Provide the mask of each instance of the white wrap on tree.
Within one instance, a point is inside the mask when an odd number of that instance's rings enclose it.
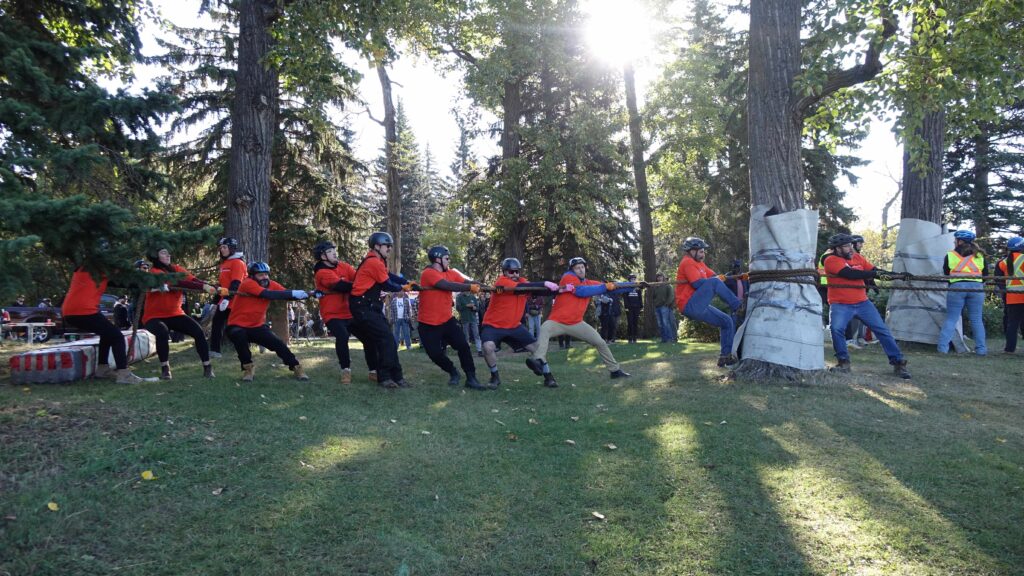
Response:
[[[800,370],[821,370],[825,368],[822,335],[822,303],[815,285],[769,281],[752,283],[748,294],[746,320],[737,332],[734,349],[742,359],[755,359]],[[750,267],[751,271],[814,269],[818,221],[818,212],[804,209],[778,214],[768,215],[770,206],[754,206],[751,210],[749,243],[750,255]],[[815,276],[807,276],[807,280],[815,280]]]
[[[936,345],[947,311],[945,291],[916,291],[892,290],[887,304],[886,321],[894,337],[899,340]],[[908,218],[901,220],[896,246],[893,267],[893,272],[906,272],[914,275],[943,276],[943,263],[946,254],[955,244],[952,232],[944,233],[941,226],[932,222]],[[958,322],[951,344],[959,352],[968,351],[963,338],[962,323]],[[928,287],[944,288],[950,285],[946,282],[929,282],[914,280],[909,285],[917,288]],[[893,286],[907,286],[906,282],[896,281]]]

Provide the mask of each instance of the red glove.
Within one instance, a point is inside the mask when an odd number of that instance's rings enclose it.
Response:
[[[726,280],[726,275],[722,274],[720,274],[716,276],[716,278],[723,282]]]
[[[605,285],[606,290],[610,292],[615,290],[617,287],[615,283],[613,282],[606,282]]]

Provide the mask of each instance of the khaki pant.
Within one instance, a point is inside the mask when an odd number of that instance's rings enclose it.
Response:
[[[576,324],[568,325],[550,320],[546,320],[541,326],[538,337],[538,345],[536,350],[533,354],[533,358],[545,361],[550,338],[567,335],[590,344],[595,347],[610,372],[615,372],[621,368],[613,356],[606,342],[593,327],[582,321]]]

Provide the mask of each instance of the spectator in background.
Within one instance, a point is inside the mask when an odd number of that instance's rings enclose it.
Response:
[[[606,294],[601,294],[593,297],[599,322],[599,332],[602,338],[605,342],[609,342],[612,338],[613,330],[611,315],[611,298]]]
[[[389,311],[396,342],[400,345],[404,342],[407,350],[411,348],[412,343],[411,336],[411,324],[412,320],[415,315],[414,303],[406,292],[394,293],[390,298]]]
[[[657,273],[656,280],[659,284],[651,288],[651,300],[654,307],[660,335],[662,343],[675,342],[677,338],[677,326],[674,309],[674,291],[672,285],[665,283],[665,274]]]
[[[622,301],[617,293],[612,292],[607,294],[611,301],[609,305],[610,315],[610,325],[609,342],[613,343],[617,341],[617,328],[620,317],[622,313]]]
[[[116,302],[113,308],[113,317],[115,327],[121,330],[130,329],[131,327],[131,317],[129,311],[128,301],[126,296],[121,296]]]
[[[480,336],[480,318],[478,314],[479,302],[477,295],[468,291],[458,293],[455,300],[456,311],[458,312],[461,325],[467,341],[475,344],[475,348],[478,356],[483,356],[482,347],[482,342]]]
[[[19,295],[15,300],[11,305],[11,306],[16,307],[24,307],[25,305],[25,301],[26,297],[23,295]]]
[[[52,307],[52,302],[50,298],[44,298],[39,301],[37,308],[47,308]]]
[[[538,294],[534,293],[528,297],[526,308],[527,322],[528,329],[531,335],[536,339],[539,334],[540,327],[542,322],[542,315],[544,303],[542,297]]]
[[[635,284],[623,297],[627,314],[627,339],[629,343],[637,343],[639,320],[643,307],[643,297],[642,293],[643,287],[636,284],[637,275],[631,273],[628,277],[628,282]]]

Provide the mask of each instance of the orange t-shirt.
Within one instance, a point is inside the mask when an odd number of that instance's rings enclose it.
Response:
[[[827,298],[829,304],[856,304],[867,300],[865,279],[840,278],[829,278]],[[828,275],[836,276],[842,270],[847,267],[857,270],[871,270],[875,267],[865,258],[856,253],[850,260],[834,255],[829,255],[825,260],[825,270]],[[834,287],[835,283],[845,286],[854,285],[858,287]]]
[[[148,292],[145,299],[144,312],[142,320],[143,324],[154,318],[167,318],[186,315],[182,308],[182,291],[172,289],[168,292]],[[196,280],[195,276],[182,267],[175,264],[170,264],[173,272],[185,274],[184,280],[189,281]],[[150,269],[150,273],[161,275],[164,271],[154,266]]]
[[[583,316],[590,302],[590,297],[579,297],[572,293],[566,292],[556,296],[548,319],[566,325],[574,325],[583,321]],[[595,280],[581,280],[574,274],[568,271],[559,281],[560,286],[571,284],[578,286],[584,286],[604,284]]]
[[[247,267],[245,262],[239,258],[230,258],[221,262],[218,282],[219,286],[226,288],[230,288],[231,283],[236,280],[240,282],[247,277]]]
[[[62,316],[85,316],[99,313],[99,303],[108,286],[108,280],[105,276],[98,282],[92,277],[90,273],[80,268],[74,272],[69,289],[62,306]]]
[[[354,285],[351,294],[353,296],[362,296],[376,285],[387,281],[389,277],[387,267],[385,262],[374,250],[370,250],[357,270],[355,276]]]
[[[335,319],[351,319],[352,315],[349,306],[349,293],[335,293],[329,291],[340,281],[346,281],[351,282],[355,279],[356,271],[349,263],[340,262],[333,268],[324,266],[317,269],[314,277],[316,289],[325,293],[319,302],[320,314],[324,322]]]
[[[271,280],[268,287],[264,289],[257,281],[250,277],[243,280],[237,291],[235,301],[231,308],[228,324],[245,328],[254,328],[262,326],[266,323],[266,313],[271,301],[258,296],[265,290],[277,291],[286,289],[277,282]]]
[[[1011,305],[1016,304],[1024,304],[1024,292],[1008,292],[1006,294],[1006,303]],[[1007,271],[1007,265],[1006,258],[1002,258],[997,264],[998,268],[1007,278],[1007,286],[1012,278],[1012,270]],[[1011,261],[1016,257],[1018,257],[1020,253],[1011,253]]]
[[[508,292],[500,293],[494,292],[491,297],[489,305],[485,312],[482,324],[501,329],[514,329],[520,325],[529,296],[527,293],[518,293]],[[528,283],[527,279],[520,277],[517,281],[503,275],[496,280],[494,286],[509,289],[514,288],[519,284]]]
[[[678,267],[676,281],[685,281],[689,284],[677,284],[675,287],[675,295],[677,307],[681,313],[696,289],[692,284],[700,280],[716,276],[715,272],[702,262],[699,262],[688,255],[683,257]]]
[[[452,311],[454,302],[453,293],[446,290],[433,289],[421,291],[419,297],[419,309],[418,322],[436,327],[443,324],[453,317]],[[434,287],[438,281],[444,280],[455,283],[465,282],[466,278],[462,273],[454,269],[450,269],[444,272],[439,271],[431,267],[426,267],[421,274],[419,285],[423,288]]]

